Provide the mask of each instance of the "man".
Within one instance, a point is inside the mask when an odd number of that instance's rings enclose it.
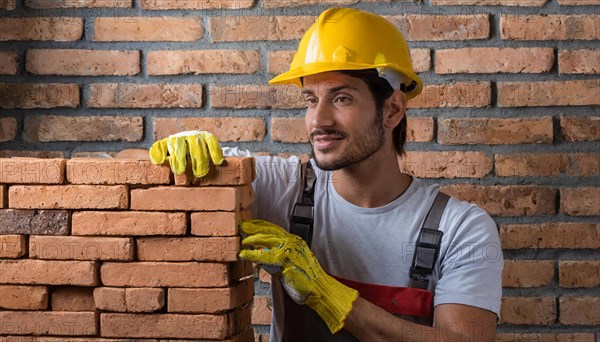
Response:
[[[241,256],[263,265],[274,274],[271,340],[304,341],[338,340],[429,341],[494,341],[500,304],[502,263],[498,234],[493,220],[477,206],[438,194],[437,188],[401,172],[397,158],[403,155],[406,136],[406,102],[421,92],[422,82],[412,69],[409,52],[401,33],[382,17],[354,9],[335,8],[324,11],[302,39],[289,71],[274,78],[270,83],[299,85],[306,102],[306,127],[313,150],[309,168],[300,167],[298,158],[257,157],[257,179],[254,184],[257,200],[253,209],[254,217],[274,223],[256,220],[244,222],[241,229],[246,236]],[[153,161],[161,164],[169,153],[174,172],[185,171],[186,146],[190,146],[192,161],[199,176],[204,172],[197,166],[208,163],[208,156],[201,156],[206,143],[215,163],[221,163],[220,150],[211,133],[185,132],[157,142],[150,151]],[[303,239],[287,231],[299,222],[289,221],[295,206],[303,198],[301,205],[314,201],[314,215],[300,215],[300,226],[312,223],[301,219],[314,216],[313,228]],[[422,231],[433,211],[438,215],[437,224]],[[225,155],[245,155],[244,151],[225,149]],[[424,259],[432,262],[428,272],[418,273],[428,267],[419,267]],[[315,178],[313,190],[304,190]]]

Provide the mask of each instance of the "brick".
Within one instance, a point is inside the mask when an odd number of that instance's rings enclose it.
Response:
[[[435,15],[412,14],[408,15],[394,16],[386,18],[400,29],[407,41],[433,41],[456,40],[488,39],[490,35],[489,14],[463,15]]]
[[[600,35],[600,24],[598,15],[578,15],[547,14],[543,15],[500,15],[500,32],[502,40],[596,40]]]
[[[233,108],[238,109],[257,108],[266,109],[270,108],[279,109],[297,109],[305,107],[304,100],[298,87],[294,85],[274,85],[274,86],[254,84],[248,85],[210,85],[210,99],[212,108]]]
[[[8,51],[0,52],[0,74],[11,75],[17,75],[18,71],[18,64],[19,58],[17,52]]]
[[[568,142],[589,141],[596,141],[600,140],[600,116],[576,117],[567,117],[561,116],[560,119],[561,130],[563,139]]]
[[[553,119],[549,116],[535,118],[460,118],[438,119],[438,143],[446,145],[471,144],[486,144],[490,145],[505,144],[550,144],[553,140]]]
[[[491,104],[491,82],[458,82],[450,84],[437,84],[425,86],[421,94],[408,102],[407,108],[449,108],[464,107],[468,108],[473,107],[489,107]]]
[[[94,288],[93,293],[94,302],[97,309],[105,311],[122,312],[126,312],[125,288],[107,287],[97,287],[99,288]]]
[[[295,52],[294,50],[283,50],[279,51],[268,51],[268,72],[272,74],[279,74],[288,71]],[[431,57],[429,49],[422,48],[410,49],[412,65],[415,72],[425,72],[430,70],[431,66]]]
[[[66,260],[132,260],[134,256],[133,240],[130,238],[110,238],[66,236],[30,236],[29,243],[29,257],[33,259]]]
[[[0,285],[0,293],[3,293],[0,297],[0,308],[14,310],[43,310],[47,309],[48,303],[48,289],[44,286],[29,286],[7,285]]]
[[[8,150],[2,149],[0,152],[0,158],[26,157],[27,158],[65,158],[65,151],[47,151],[31,150],[27,151],[23,150]]]
[[[165,303],[165,290],[161,288],[127,288],[125,291],[126,308],[128,312],[152,312],[161,309]]]
[[[253,267],[252,262],[243,259],[239,259],[237,262],[228,263],[228,270],[230,274],[230,278],[235,282],[243,281],[244,279],[249,277],[253,275]]]
[[[95,311],[95,307],[93,295],[93,288],[85,287],[61,287],[54,290],[51,295],[51,305],[53,311],[67,311],[71,312],[90,311]]]
[[[107,42],[110,41],[170,41],[187,42],[199,40],[203,36],[204,32],[200,18],[195,16],[189,17],[166,17],[108,17],[96,18],[94,21],[94,28],[93,41]],[[155,29],[160,26],[160,30]]]
[[[600,261],[596,260],[585,260],[583,261],[560,261],[559,266],[559,285],[564,288],[588,288],[600,286]]]
[[[0,211],[0,234],[44,235],[68,235],[70,230],[69,227],[69,220],[70,216],[68,211],[64,210],[22,210],[6,209]]]
[[[575,188],[560,188],[560,205],[561,211],[567,215],[578,216],[593,216],[600,215],[600,188],[596,187],[579,187]]]
[[[503,248],[510,249],[535,248],[535,249],[556,248],[579,249],[595,249],[600,248],[600,224],[569,222],[549,222],[538,224],[509,224],[500,226],[500,234]]]
[[[29,49],[26,55],[26,69],[29,73],[43,75],[62,75],[85,76],[116,75],[122,76],[139,74],[140,70],[140,51],[100,50],[68,49]]]
[[[543,215],[552,215],[556,214],[556,191],[550,187],[540,186],[515,185],[503,186],[499,185],[491,186],[483,186],[477,185],[463,184],[461,185],[453,185],[443,186],[440,190],[450,195],[469,202],[475,203],[483,209],[489,214],[495,216],[520,216]]]
[[[201,129],[212,133],[216,135],[220,141],[224,142],[229,141],[262,141],[265,135],[266,129],[266,125],[262,118],[235,118],[231,117],[217,118],[209,118],[190,117],[186,118],[154,118],[153,122],[154,132],[154,139],[157,140],[165,138],[172,134],[182,131]]]
[[[3,185],[0,185],[0,209],[1,209],[5,208],[8,203],[7,194],[7,186]]]
[[[0,142],[5,142],[13,140],[17,137],[17,122],[16,118],[12,117],[5,117],[0,119]]]
[[[562,297],[559,299],[560,315],[560,323],[567,325],[596,325],[600,324],[600,310],[598,309],[600,306],[600,297],[585,296],[579,297],[570,297]]]
[[[27,238],[23,235],[0,235],[0,258],[19,258],[27,254]]]
[[[87,102],[87,106],[91,108],[199,108],[203,106],[202,97],[202,85],[198,84],[148,84],[126,83],[96,83],[88,86],[91,95]]]
[[[25,6],[32,8],[40,9],[61,8],[131,8],[132,6],[133,0],[25,0]]]
[[[14,10],[16,7],[16,0],[0,0],[0,9],[6,10],[9,11]]]
[[[248,207],[252,201],[252,189],[251,185],[234,187],[187,188],[165,187],[157,187],[146,189],[133,189],[131,192],[131,209],[136,210],[175,210],[198,211],[236,211]]]
[[[238,234],[238,228],[242,215],[238,212],[196,212],[191,214],[191,235],[208,236],[234,236]]]
[[[554,62],[554,48],[462,48],[460,49],[446,49],[436,50],[435,67],[436,74],[473,73],[543,73],[548,72],[552,69]]]
[[[496,342],[520,342],[522,341],[535,342],[595,342],[596,340],[593,333],[499,333],[496,338]]]
[[[504,260],[503,279],[502,287],[519,287],[523,288],[528,287],[534,287],[547,286],[552,282],[554,275],[554,260]]]
[[[569,155],[569,165],[567,169],[567,173],[569,176],[580,177],[585,177],[598,176],[600,173],[600,154],[586,153],[577,153]]]
[[[562,74],[596,74],[600,73],[600,49],[593,50],[590,49],[586,50],[560,50],[558,54],[558,58],[559,72]]]
[[[72,226],[72,235],[130,235],[134,236],[153,235],[185,235],[187,223],[185,213],[140,212],[132,211],[116,211],[112,212],[102,211],[83,211],[73,213]],[[141,189],[134,190],[135,191],[146,191]]]
[[[544,6],[549,0],[525,0],[527,1],[519,0],[432,0],[432,5],[473,5],[496,6],[516,6],[539,7]]]
[[[429,117],[407,117],[407,142],[429,142],[433,141],[434,133],[434,123],[433,118]]]
[[[410,53],[413,70],[418,73],[421,72],[428,72],[431,68],[431,54],[430,49],[422,48],[417,48],[415,49],[410,49]]]
[[[565,173],[571,176],[580,177],[595,176],[600,174],[600,154],[573,153],[575,154],[557,153],[553,154],[547,153],[541,154],[508,154],[495,156],[495,167],[497,175],[503,177],[526,176],[558,176]]]
[[[504,297],[502,300],[500,318],[500,323],[509,324],[549,325],[554,323],[557,313],[556,303],[554,297]]]
[[[191,165],[189,163],[185,174],[174,176],[175,180],[175,185],[182,185],[213,186],[236,185],[244,185],[249,184],[256,178],[256,167],[254,158],[240,157],[226,157],[222,165],[216,166],[210,162],[209,167],[209,171],[206,176],[198,178],[193,176]]]
[[[152,338],[182,338],[205,339],[215,339],[222,340],[246,328],[249,322],[244,309],[240,309],[229,313],[220,315],[210,315],[202,314],[198,315],[176,314],[134,314],[112,313],[102,313],[100,316],[100,329],[102,337]]]
[[[146,10],[169,10],[176,9],[199,10],[238,9],[251,8],[255,2],[254,0],[238,0],[234,1],[228,0],[218,0],[216,1],[212,0],[208,1],[188,0],[141,0],[141,7]]]
[[[0,320],[2,323],[0,326],[0,334],[7,335],[44,335],[67,336],[91,336],[96,335],[97,331],[95,313],[91,312],[64,312],[34,311],[30,312],[10,311],[0,311]]]
[[[80,92],[78,84],[69,84],[47,83],[43,84],[23,83],[0,83],[0,94],[3,99],[0,103],[0,108],[5,109],[20,109],[53,108],[60,107],[77,108],[80,103]]]
[[[24,17],[20,18],[0,18],[0,41],[9,41],[13,40],[30,41],[76,41],[81,39],[83,35],[84,25],[83,18],[71,17]]]
[[[187,237],[185,238],[140,238],[136,240],[137,254],[137,259],[143,261],[206,261],[227,262],[237,260],[240,247],[240,242],[239,237],[226,237],[194,238]]]
[[[30,260],[26,259],[24,260],[0,260],[0,283],[5,284],[58,285],[89,286],[94,286],[98,284],[98,279],[94,262],[82,261],[62,261]]]
[[[300,39],[308,28],[314,23],[316,18],[312,16],[226,16],[224,17],[216,16],[209,18],[209,25],[211,36],[211,42],[255,41],[272,41]]]
[[[218,313],[227,311],[239,307],[253,299],[253,283],[250,278],[232,287],[224,288],[206,289],[194,289],[172,288],[168,289],[168,312],[179,313]]]
[[[304,143],[309,141],[304,118],[281,118],[273,117],[271,120],[271,132],[272,140],[276,141],[292,143]]]
[[[492,159],[484,153],[478,152],[447,151],[441,152],[414,151],[409,151],[406,155],[399,159],[404,171],[412,175],[422,178],[481,178],[491,173],[493,165]]]
[[[520,107],[543,106],[575,106],[596,105],[600,104],[600,79],[590,80],[562,81],[532,82],[501,82],[497,84],[498,88],[498,107]],[[564,89],[569,89],[568,93]]]
[[[598,0],[558,0],[559,5],[598,5]]]
[[[124,263],[104,262],[101,267],[101,275],[102,283],[107,286],[148,287],[221,287],[229,285],[229,274],[226,264],[210,263],[186,262],[168,263],[170,262],[146,262]]]
[[[271,298],[266,296],[255,296],[254,299],[251,310],[252,316],[252,324],[256,324],[259,325],[264,324],[271,324],[272,318],[272,305]]]
[[[148,53],[148,75],[155,75],[205,74],[224,73],[229,74],[248,74],[255,73],[261,69],[260,54],[259,50],[197,50],[193,51],[183,50],[175,51],[152,51]]]
[[[92,158],[90,159],[71,159],[67,161],[66,168],[67,181],[72,184],[91,184],[112,185],[117,184],[140,185],[170,184],[171,178],[171,173],[168,167],[157,166],[146,160],[124,159]]]
[[[126,186],[76,185],[35,186],[11,186],[9,189],[9,207],[17,209],[124,209],[128,207],[128,190]]]
[[[23,136],[26,141],[38,142],[61,141],[123,141],[132,142],[142,140],[144,133],[144,118],[140,116],[88,116],[30,115],[25,118],[24,132]]]
[[[28,184],[63,184],[65,177],[66,159],[49,159],[27,158],[11,158],[9,159],[0,159],[0,182],[5,183]]]

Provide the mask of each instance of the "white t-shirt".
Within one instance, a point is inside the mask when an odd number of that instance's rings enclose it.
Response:
[[[427,185],[419,179],[413,177],[411,184],[399,198],[381,207],[375,208],[361,208],[347,201],[335,191],[331,172],[319,170],[311,159],[317,179],[315,186],[315,220],[311,248],[324,269],[331,275],[360,282],[395,287],[407,287],[409,283],[409,271],[419,230],[438,191],[437,186]],[[434,306],[447,303],[463,304],[480,308],[499,314],[502,290],[501,283],[503,263],[502,250],[495,222],[481,209],[474,205],[451,197],[441,219],[440,229],[443,233],[440,253],[428,289],[434,293]],[[300,160],[296,157],[285,158],[257,156],[257,180],[253,183],[257,200],[252,208],[254,218],[267,220],[288,229],[291,212],[295,203],[299,201],[303,188]],[[283,294],[281,286],[273,282],[273,322],[271,328],[271,341],[279,341],[283,331]],[[247,154],[231,149],[227,154],[234,155]]]

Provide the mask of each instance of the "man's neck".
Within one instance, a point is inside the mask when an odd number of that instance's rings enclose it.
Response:
[[[340,170],[334,171],[333,176],[333,184],[336,192],[349,202],[360,207],[369,208],[381,207],[391,202],[400,196],[408,187],[411,181],[411,177],[401,172],[395,152],[391,153],[377,153],[368,159],[364,161]]]

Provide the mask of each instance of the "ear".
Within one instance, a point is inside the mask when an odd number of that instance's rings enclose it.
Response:
[[[407,102],[406,97],[404,92],[397,90],[387,99],[384,104],[383,116],[384,127],[392,130],[398,125],[404,116],[405,111]]]

